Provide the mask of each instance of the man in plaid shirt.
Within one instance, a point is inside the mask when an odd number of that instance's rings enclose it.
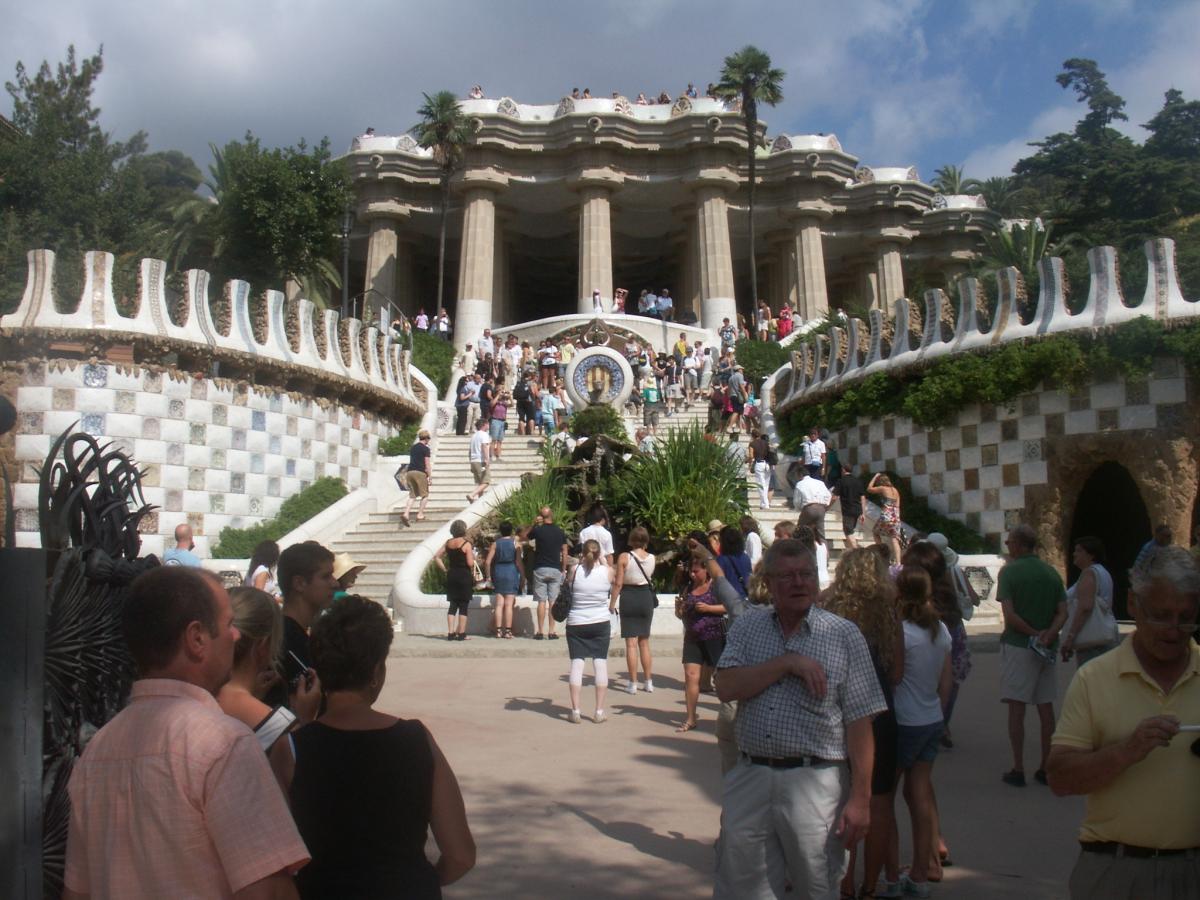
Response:
[[[847,864],[847,850],[867,833],[874,749],[870,719],[886,709],[865,640],[855,625],[813,605],[819,591],[815,560],[809,548],[795,540],[780,540],[767,549],[763,567],[774,606],[749,609],[732,625],[718,666],[717,691],[722,702],[739,701],[736,731],[740,760],[724,779],[722,825],[714,898],[782,898],[790,885],[794,897],[835,898]]]

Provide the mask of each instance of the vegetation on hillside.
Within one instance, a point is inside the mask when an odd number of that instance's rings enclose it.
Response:
[[[285,500],[275,518],[247,528],[237,528],[227,527],[221,530],[218,543],[210,549],[213,559],[242,559],[251,557],[255,545],[264,540],[278,540],[348,494],[347,486],[337,477],[321,477],[303,490]]]

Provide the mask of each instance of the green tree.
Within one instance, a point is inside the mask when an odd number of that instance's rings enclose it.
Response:
[[[748,204],[749,244],[751,286],[750,309],[755,309],[758,305],[754,218],[756,185],[756,155],[760,142],[758,135],[758,103],[775,106],[783,99],[781,84],[786,72],[772,66],[769,55],[756,47],[748,45],[725,59],[716,92],[718,97],[729,100],[740,100],[746,134],[749,183]]]
[[[1144,146],[1147,151],[1158,156],[1190,161],[1194,164],[1200,161],[1200,101],[1185,101],[1181,92],[1175,89],[1165,91],[1163,108],[1147,123],[1142,126],[1151,133]]]
[[[951,195],[972,194],[980,191],[982,184],[978,179],[966,177],[963,167],[947,164],[936,170],[932,186],[945,195]]]
[[[988,207],[1005,218],[1018,218],[1027,214],[1027,209],[1024,204],[1027,192],[1019,187],[1011,176],[995,176],[981,181],[979,189]]]
[[[469,123],[452,91],[443,90],[431,95],[423,93],[424,101],[417,112],[421,120],[410,129],[422,147],[432,149],[435,161],[439,164],[440,214],[437,303],[439,309],[444,307],[445,248],[450,180],[454,172],[461,164],[470,135]]]
[[[1057,83],[1064,88],[1073,88],[1077,95],[1077,101],[1088,104],[1089,113],[1076,125],[1076,134],[1082,139],[1094,142],[1105,139],[1110,131],[1111,123],[1118,120],[1125,121],[1129,118],[1123,111],[1126,102],[1110,89],[1105,76],[1094,60],[1083,58],[1070,58],[1063,63],[1063,71],[1056,76]]]
[[[213,198],[191,196],[174,206],[173,256],[177,263],[209,267],[219,276],[245,279],[258,288],[277,286],[288,280],[298,281],[308,299],[325,306],[342,284],[337,264],[337,227],[349,199],[348,179],[342,164],[332,161],[327,138],[311,150],[302,139],[295,147],[264,149],[256,136],[248,132],[242,141],[232,141],[219,150],[213,146],[214,158],[206,184]]]

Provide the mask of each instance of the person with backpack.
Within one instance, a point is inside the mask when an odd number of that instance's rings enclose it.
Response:
[[[534,400],[534,389],[531,376],[523,374],[518,380],[512,392],[512,397],[517,407],[518,419],[518,434],[531,435],[536,416],[536,406]]]

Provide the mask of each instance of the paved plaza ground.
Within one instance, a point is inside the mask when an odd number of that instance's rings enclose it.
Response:
[[[541,897],[586,900],[625,897],[669,898],[710,896],[719,815],[720,775],[713,728],[716,698],[702,695],[700,729],[677,735],[673,726],[683,719],[682,672],[677,641],[656,641],[655,694],[609,692],[610,722],[598,725],[590,721],[594,697],[589,675],[585,677],[582,725],[567,722],[566,642],[498,641],[481,636],[454,646],[431,638],[398,635],[379,709],[426,722],[460,779],[478,849],[478,865],[463,881],[445,890],[448,898]],[[973,638],[975,668],[961,692],[953,724],[956,748],[939,756],[935,776],[944,829],[955,863],[934,896],[981,900],[1061,898],[1078,849],[1076,835],[1084,804],[1080,798],[1059,799],[1033,781],[1025,790],[1007,787],[998,778],[1009,766],[1003,707],[997,700],[998,658],[994,634]],[[1029,711],[1027,769],[1034,770],[1035,715]],[[901,861],[908,858],[907,810],[897,801],[903,827]],[[610,672],[622,684],[623,658],[609,658]],[[1060,696],[1074,665],[1060,669]],[[525,657],[491,655],[521,651]]]

